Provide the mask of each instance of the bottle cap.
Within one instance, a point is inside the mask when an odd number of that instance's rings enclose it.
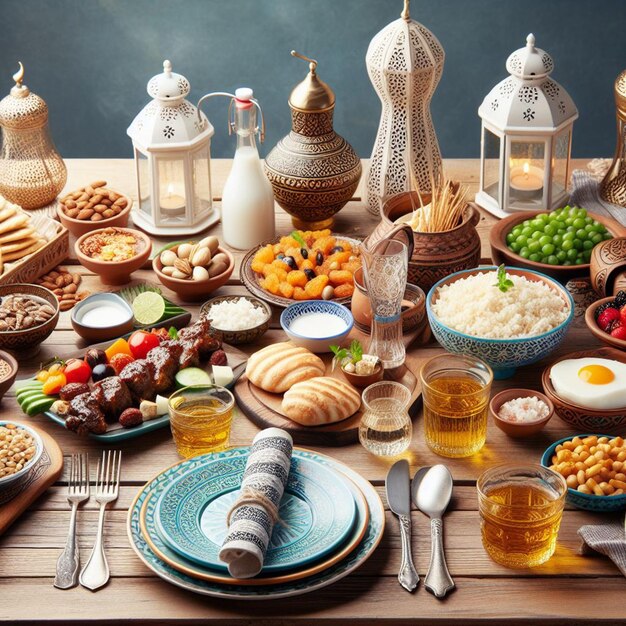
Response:
[[[253,99],[253,89],[246,87],[242,87],[235,90],[235,101],[237,109],[247,109],[253,107],[252,97]]]

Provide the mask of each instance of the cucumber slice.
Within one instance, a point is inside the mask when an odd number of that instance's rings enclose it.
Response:
[[[194,367],[191,367],[180,370],[175,376],[176,386],[179,388],[197,385],[211,385],[212,381],[210,375],[202,369]]]
[[[33,390],[29,391],[17,396],[17,400],[19,405],[21,406],[35,398],[47,397],[42,393],[41,388],[37,390]]]
[[[41,390],[43,386],[42,382],[36,381],[28,381],[22,384],[16,385],[16,395],[20,395],[22,393],[27,391],[36,389]]]
[[[48,396],[43,396],[33,400],[25,404],[21,409],[29,416],[33,416],[46,411],[49,410],[57,398]]]

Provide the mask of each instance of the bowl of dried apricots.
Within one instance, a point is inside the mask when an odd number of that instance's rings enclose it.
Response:
[[[344,236],[332,234],[329,229],[314,231],[295,230],[291,234],[274,241],[264,243],[248,252],[242,261],[241,278],[246,287],[256,296],[274,305],[286,307],[296,301],[309,300],[331,300],[345,305],[350,302],[354,288],[354,274],[361,266],[360,241]]]

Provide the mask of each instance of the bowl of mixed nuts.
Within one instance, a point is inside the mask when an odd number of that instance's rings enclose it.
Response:
[[[31,471],[35,468],[44,450],[43,441],[35,430],[23,424],[0,419],[0,493],[8,488],[14,488],[26,479]]]
[[[220,242],[216,236],[208,236],[196,242],[192,241],[171,245],[160,251],[153,259],[153,268],[159,280],[164,286],[178,294],[183,301],[194,302],[205,300],[207,295],[226,283],[234,271],[234,258],[228,251],[220,247]]]
[[[61,197],[57,212],[60,221],[71,233],[78,237],[96,228],[115,226],[122,227],[127,226],[130,212],[132,205],[132,201],[128,196],[107,187],[107,180],[97,180]]]
[[[42,286],[25,283],[16,283],[5,285],[0,285],[0,348],[21,353],[35,349],[50,335],[57,325],[59,314],[59,302],[54,294],[48,289]]]

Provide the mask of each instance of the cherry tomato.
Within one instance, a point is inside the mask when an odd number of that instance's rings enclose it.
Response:
[[[46,395],[54,395],[58,394],[60,390],[67,382],[65,374],[62,372],[56,372],[51,374],[44,383],[42,388],[42,392]]]
[[[159,346],[160,342],[159,336],[140,330],[134,332],[129,338],[128,342],[132,355],[137,359],[144,359],[152,348]]]
[[[110,364],[114,368],[116,374],[119,375],[122,369],[127,365],[135,360],[133,357],[126,354],[119,353],[111,357]]]
[[[85,361],[77,359],[71,359],[67,361],[64,373],[68,383],[87,383],[91,376],[91,367]]]
[[[167,330],[168,329],[162,328],[156,328],[151,330],[151,333],[157,336],[158,336],[161,341],[166,341],[170,339],[171,339]]]

